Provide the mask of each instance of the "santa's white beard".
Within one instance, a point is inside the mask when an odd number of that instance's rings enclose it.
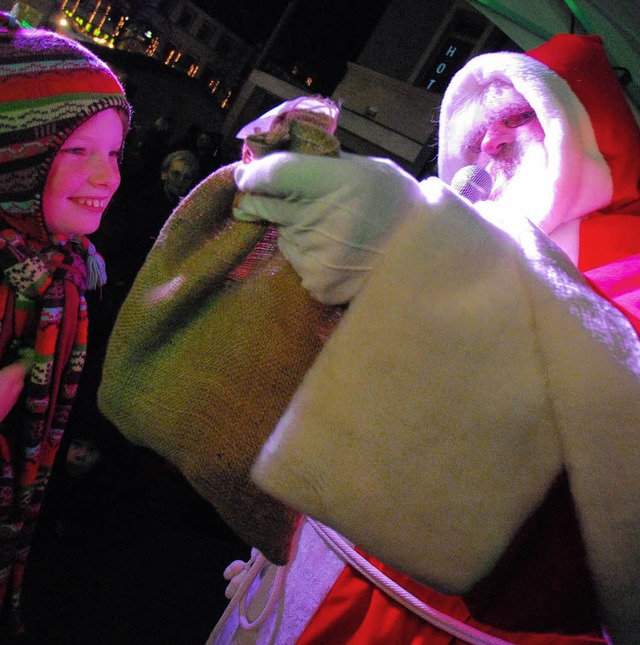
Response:
[[[484,165],[494,182],[491,194],[488,201],[483,203],[481,209],[484,213],[491,214],[491,219],[500,220],[515,218],[525,218],[544,229],[544,223],[553,203],[552,184],[547,165],[547,153],[542,142],[528,141],[524,145],[515,143],[509,152],[509,159],[502,157],[490,158]]]

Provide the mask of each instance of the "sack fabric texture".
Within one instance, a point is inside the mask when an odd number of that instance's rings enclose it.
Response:
[[[109,344],[99,396],[99,406],[130,441],[151,448],[177,466],[198,493],[208,500],[243,541],[259,549],[272,563],[283,564],[289,560],[291,542],[299,517],[295,511],[256,488],[248,476],[252,463],[329,334],[341,317],[342,309],[319,304],[300,286],[300,279],[277,249],[277,230],[265,223],[238,222],[230,216],[237,192],[233,179],[234,164],[218,170],[195,188],[170,216],[143,266],[120,313]],[[340,146],[317,114],[306,120],[303,114],[280,120],[277,131],[251,136],[245,142],[245,158],[260,156],[276,150],[336,155]]]

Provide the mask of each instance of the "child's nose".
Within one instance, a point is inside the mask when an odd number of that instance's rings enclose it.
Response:
[[[91,176],[92,183],[99,185],[118,186],[120,179],[120,174],[118,166],[113,163],[112,159],[104,159],[100,157],[94,161],[94,167]]]

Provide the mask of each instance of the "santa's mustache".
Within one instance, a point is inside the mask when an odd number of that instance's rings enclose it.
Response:
[[[485,168],[493,180],[493,188],[489,199],[498,200],[507,188],[517,183],[522,190],[522,181],[526,183],[529,176],[537,176],[546,170],[546,151],[542,143],[537,141],[528,141],[524,142],[513,142],[502,147],[498,154],[491,156],[483,153],[477,163]]]

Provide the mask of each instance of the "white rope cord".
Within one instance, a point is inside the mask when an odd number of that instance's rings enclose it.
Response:
[[[290,566],[277,566],[275,577],[269,595],[267,602],[258,616],[254,621],[250,621],[247,616],[246,611],[247,593],[242,594],[239,604],[239,618],[241,627],[246,631],[258,629],[265,621],[271,613],[276,603],[280,598],[284,584],[284,580]],[[259,558],[262,558],[261,569],[267,565],[271,564],[261,553]]]
[[[277,568],[275,576],[266,604],[257,617],[252,621],[248,618],[246,605],[249,588],[258,575],[269,565],[274,566],[259,551],[256,556],[251,558],[246,564],[245,575],[222,615],[211,633],[205,645],[213,645],[229,617],[237,606],[240,627],[246,631],[259,629],[271,613],[281,594],[288,569],[288,565]]]
[[[245,596],[250,585],[264,567],[266,559],[258,551],[257,555],[252,557],[245,565],[246,574],[242,581],[231,598],[225,610],[207,639],[205,645],[213,645],[228,620],[238,604],[241,598]]]
[[[310,524],[337,555],[397,602],[424,620],[445,632],[462,640],[472,645],[515,645],[510,642],[487,634],[433,608],[421,601],[412,594],[389,578],[357,552],[340,534],[314,520],[306,518]]]
[[[243,568],[244,575],[225,610],[204,645],[213,645],[220,634],[225,624],[237,606],[239,626],[246,631],[259,629],[270,615],[281,596],[284,588],[284,581],[297,552],[297,546],[301,531],[303,520],[301,520],[293,539],[293,551],[289,563],[283,566],[273,565],[258,549],[253,549],[252,556]],[[269,566],[276,567],[276,573],[270,589],[267,601],[257,617],[252,622],[247,615],[247,606],[248,594],[250,587],[256,578]]]
[[[306,521],[310,524],[331,550],[342,560],[364,576],[378,588],[401,605],[422,619],[445,632],[471,645],[515,645],[510,642],[487,634],[429,606],[392,580],[364,558],[339,534],[328,527],[306,516]],[[256,549],[254,554],[244,567],[244,576],[223,614],[212,631],[205,645],[213,645],[233,611],[238,607],[238,618],[240,627],[246,631],[255,630],[261,627],[273,610],[282,593],[285,578],[291,565],[278,566],[265,606],[255,620],[250,621],[246,614],[246,605],[249,588],[258,575],[268,566],[274,566]],[[302,522],[301,520],[297,536],[299,538]],[[290,563],[296,557],[293,553]],[[294,542],[297,551],[297,538]]]

